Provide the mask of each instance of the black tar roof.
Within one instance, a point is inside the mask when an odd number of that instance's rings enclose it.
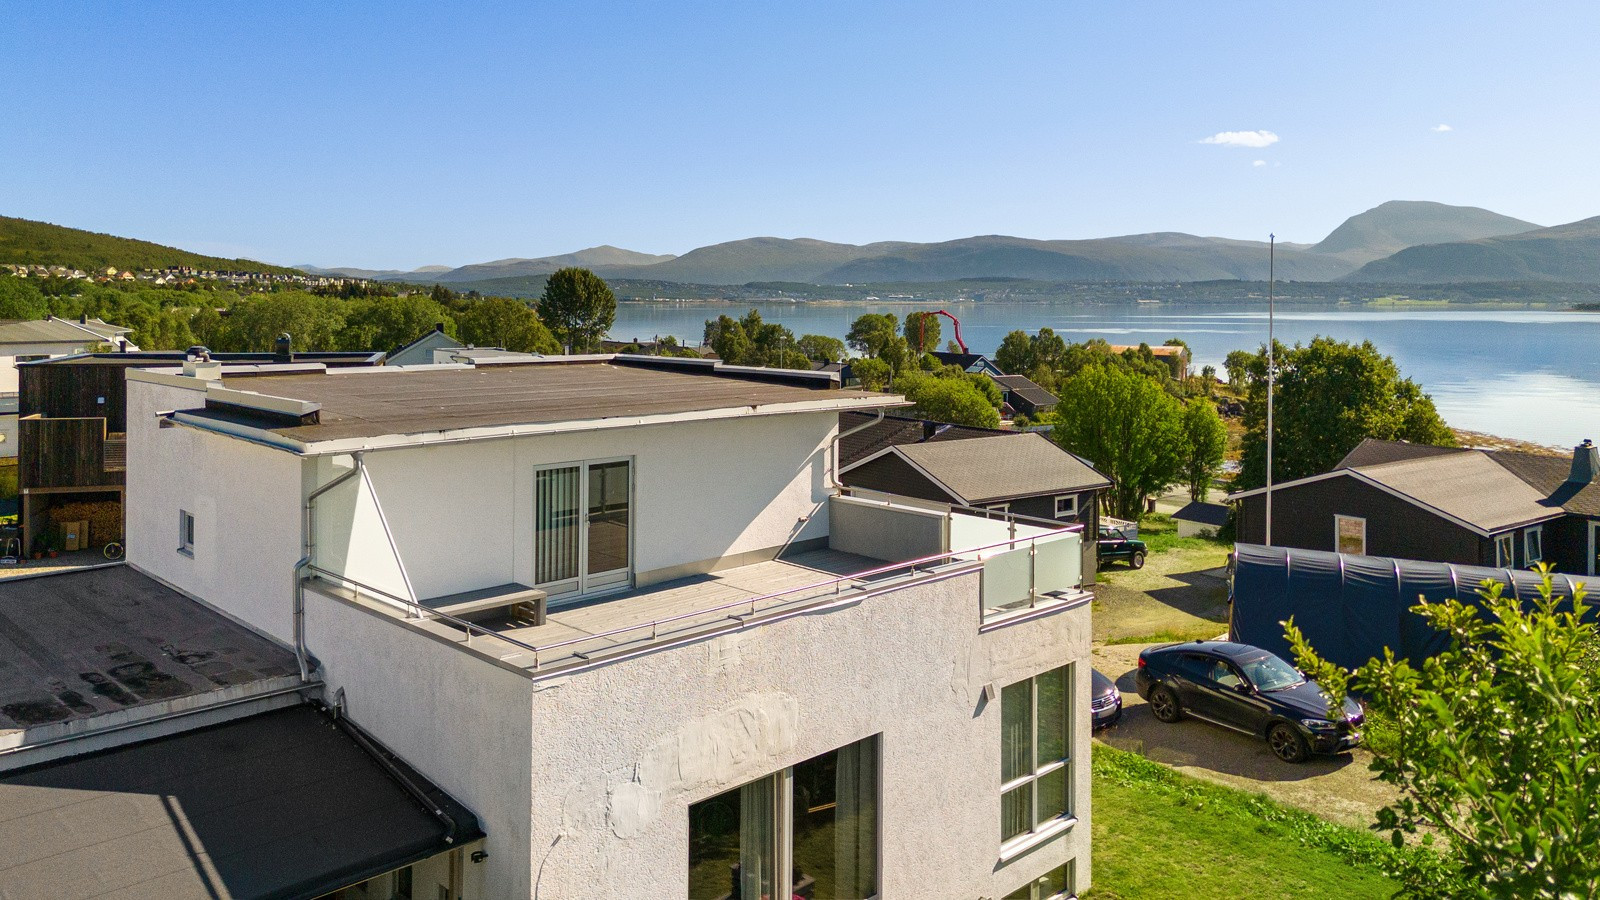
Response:
[[[186,351],[138,351],[130,352],[85,353],[44,359],[18,364],[30,366],[67,366],[100,365],[134,367],[163,367],[183,364],[186,356]],[[373,366],[381,363],[385,355],[381,352],[328,352],[295,352],[290,363],[319,363],[329,366]],[[266,365],[280,362],[273,353],[234,352],[210,352],[210,359],[215,362]]]
[[[299,423],[265,421],[259,426],[305,443],[353,438],[425,434],[469,428],[547,424],[655,416],[802,403],[832,403],[870,407],[903,403],[898,397],[867,391],[838,389],[838,380],[805,372],[770,369],[731,369],[709,361],[625,355],[426,369],[386,368],[369,372],[338,372],[254,376],[236,383],[224,379],[226,387],[319,404],[315,415]],[[240,408],[219,406],[204,415],[238,423]]]
[[[474,815],[393,757],[363,748],[364,735],[313,706],[301,705],[102,752],[0,774],[0,897],[63,900],[104,897],[191,900],[230,898],[313,898],[483,837]],[[407,783],[454,823],[431,814]]]

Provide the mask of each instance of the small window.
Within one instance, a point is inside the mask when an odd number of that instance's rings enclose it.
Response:
[[[180,509],[179,516],[179,543],[178,552],[191,557],[194,555],[194,543],[195,523],[193,515],[186,511]]]
[[[1495,537],[1495,566],[1500,567],[1513,567],[1515,563],[1515,533],[1507,533]]]
[[[1366,555],[1366,522],[1364,518],[1336,515],[1335,520],[1336,542],[1335,551],[1343,554]]]
[[[1077,515],[1078,508],[1077,503],[1077,495],[1071,495],[1057,496],[1055,499],[1055,518],[1073,517]]]
[[[991,504],[984,507],[983,508],[989,511],[1003,513],[1009,513],[1009,503],[1001,503],[997,504]]]
[[[1002,900],[1067,900],[1075,895],[1075,861],[1071,861],[1047,872],[1005,896]]]
[[[1531,566],[1542,561],[1542,526],[1534,526],[1524,531],[1524,566]]]

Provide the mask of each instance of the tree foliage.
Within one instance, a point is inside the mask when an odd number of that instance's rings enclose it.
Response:
[[[439,302],[421,295],[410,295],[403,297],[378,297],[353,300],[346,305],[344,326],[338,337],[341,348],[367,348],[391,352],[431,331],[439,324],[444,324],[446,333],[455,336],[457,330],[454,318]]]
[[[897,337],[899,322],[894,314],[865,314],[854,320],[845,340],[849,347],[870,357],[879,358],[883,352]]]
[[[940,318],[936,313],[924,311],[912,312],[906,317],[903,330],[904,336],[912,353],[920,356],[938,348],[941,335],[941,325]]]
[[[816,362],[831,363],[840,363],[847,357],[847,348],[842,340],[828,336],[808,334],[800,337],[796,342],[795,347],[809,359]]]
[[[965,373],[952,377],[920,372],[904,372],[893,379],[893,390],[916,404],[908,414],[923,419],[977,427],[994,428],[999,426],[1000,418],[997,410],[998,394],[992,399]]]
[[[562,352],[563,346],[535,313],[525,302],[511,298],[489,297],[469,301],[456,318],[457,338],[470,345],[484,347],[497,347],[513,351],[554,355]]]
[[[1399,800],[1378,811],[1376,828],[1389,832],[1396,846],[1417,833],[1442,836],[1442,866],[1428,866],[1415,859],[1400,872],[1404,897],[1600,898],[1600,636],[1581,589],[1568,609],[1554,599],[1548,567],[1538,597],[1530,603],[1505,596],[1498,581],[1478,591],[1482,607],[1451,600],[1411,608],[1451,641],[1448,649],[1416,667],[1389,652],[1350,672],[1321,659],[1292,621],[1284,623],[1300,667],[1338,701],[1351,689],[1366,698],[1370,719],[1390,723],[1395,739],[1372,746],[1376,776],[1399,791]]]
[[[1190,500],[1205,503],[1212,482],[1220,470],[1225,454],[1227,442],[1227,430],[1213,403],[1207,398],[1194,398],[1184,405],[1182,420],[1182,437],[1180,445],[1182,479],[1188,485]]]
[[[873,358],[863,358],[855,360],[851,364],[852,373],[863,389],[874,391],[885,391],[889,389],[894,374],[887,362]]]
[[[538,315],[562,346],[570,348],[572,353],[585,353],[597,350],[601,340],[615,322],[616,300],[611,289],[603,279],[586,269],[570,267],[558,270],[550,275],[538,304]]]
[[[1143,518],[1146,499],[1177,481],[1182,473],[1183,407],[1153,379],[1111,366],[1087,367],[1064,383],[1055,413],[1054,439],[1065,449],[1086,458],[1114,484],[1106,496],[1111,515],[1136,520]]]
[[[1274,480],[1282,482],[1329,471],[1365,438],[1404,441],[1453,447],[1456,441],[1429,398],[1415,382],[1401,376],[1398,366],[1369,342],[1354,344],[1319,336],[1307,345],[1275,350],[1278,371],[1275,400]],[[1246,365],[1247,402],[1244,423],[1246,428],[1238,487],[1246,490],[1265,484],[1266,402],[1266,358],[1264,346]]]
[[[751,309],[743,318],[735,319],[726,315],[706,321],[703,339],[724,363],[733,365],[809,370],[811,360],[800,348],[791,330],[781,324],[765,322],[757,309]]]

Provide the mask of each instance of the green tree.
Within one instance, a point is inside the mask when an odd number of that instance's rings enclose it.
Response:
[[[1456,439],[1438,414],[1431,399],[1412,380],[1403,377],[1391,357],[1380,354],[1370,342],[1355,344],[1318,336],[1310,344],[1276,352],[1278,368],[1275,402],[1274,480],[1279,483],[1329,471],[1365,438],[1406,441],[1452,447]],[[1239,488],[1248,489],[1265,484],[1266,361],[1263,348],[1251,361],[1246,379],[1249,384]]]
[[[530,307],[520,300],[500,297],[473,299],[456,317],[457,338],[469,344],[482,347],[498,347],[513,351],[554,355],[562,352],[562,346]]]
[[[190,327],[190,316],[186,310],[164,309],[136,329],[130,336],[132,342],[143,350],[184,350],[198,342]]]
[[[1154,379],[1110,366],[1087,367],[1064,383],[1055,414],[1054,439],[1065,449],[1091,461],[1114,484],[1107,496],[1110,515],[1139,521],[1144,515],[1146,499],[1177,481],[1181,477],[1182,407]]]
[[[903,330],[904,336],[912,353],[920,356],[938,348],[941,335],[941,323],[937,314],[932,312],[918,311],[910,314],[906,317]]]
[[[1242,350],[1235,350],[1228,353],[1224,361],[1224,368],[1230,385],[1236,392],[1245,390],[1245,379],[1251,363],[1252,356],[1249,352]]]
[[[1032,338],[1024,330],[1013,330],[1004,337],[993,358],[994,364],[1007,374],[1023,374],[1033,370],[1035,366],[1034,346]]]
[[[1197,397],[1184,405],[1182,424],[1183,437],[1180,444],[1182,476],[1188,487],[1191,501],[1206,502],[1211,484],[1223,463],[1227,442],[1226,427],[1211,400]]]
[[[1284,624],[1298,663],[1338,703],[1350,689],[1365,697],[1370,721],[1387,723],[1393,739],[1372,744],[1374,773],[1398,791],[1399,799],[1378,811],[1375,827],[1390,833],[1396,847],[1421,831],[1424,842],[1442,844],[1441,865],[1430,865],[1426,854],[1412,856],[1400,873],[1402,896],[1469,898],[1600,898],[1600,635],[1581,588],[1567,609],[1554,598],[1549,570],[1544,566],[1538,600],[1528,601],[1505,596],[1498,581],[1478,591],[1482,606],[1451,600],[1412,607],[1430,626],[1449,638],[1449,647],[1417,668],[1389,652],[1351,672],[1323,660],[1292,621]]]
[[[705,322],[704,341],[711,346],[721,360],[727,364],[775,368],[810,369],[811,360],[798,346],[791,331],[785,326],[764,321],[758,310],[752,309],[742,318],[737,320],[725,315]],[[818,338],[818,340],[832,340],[836,344],[840,343],[835,339]]]
[[[592,352],[615,322],[616,298],[606,282],[590,270],[570,267],[558,270],[550,275],[538,304],[538,315],[561,345],[576,353]]]
[[[871,357],[881,357],[884,349],[896,340],[898,332],[898,318],[891,314],[865,314],[854,320],[845,340],[848,346]]]
[[[910,410],[910,415],[930,420],[977,427],[994,428],[1000,424],[999,414],[984,392],[964,377],[960,378],[941,377],[919,372],[905,372],[894,379],[892,390],[903,395],[916,405]]]
[[[721,315],[716,319],[706,321],[703,342],[710,347],[721,362],[731,365],[747,365],[753,345],[741,322],[727,315]]]
[[[836,338],[820,335],[808,334],[800,337],[796,343],[796,348],[809,359],[816,362],[831,363],[841,362],[846,358],[847,350],[844,342]]]
[[[339,335],[340,349],[356,351],[367,350],[391,352],[426,334],[442,323],[446,333],[455,336],[457,330],[454,318],[438,301],[421,295],[410,295],[403,297],[382,297],[352,300],[347,303],[345,324]]]
[[[873,358],[862,358],[852,361],[851,366],[852,375],[858,380],[863,389],[873,391],[885,391],[889,389],[893,375],[893,371],[887,363],[881,360]]]
[[[48,304],[40,290],[30,283],[31,279],[24,279],[9,275],[0,275],[0,320],[30,320],[43,318],[50,310]]]
[[[279,334],[291,334],[293,350],[301,351],[330,351],[339,349],[338,335],[345,323],[345,302],[333,297],[321,297],[302,292],[283,292],[242,298],[231,305],[219,333],[206,344],[212,350],[238,352],[268,352],[274,350]]]

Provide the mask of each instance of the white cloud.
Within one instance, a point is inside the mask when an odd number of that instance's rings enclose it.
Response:
[[[1252,162],[1252,167],[1263,167],[1267,165],[1266,160],[1257,159]]]
[[[1450,125],[1441,123],[1432,127],[1432,131],[1440,133],[1453,131],[1453,129]]]
[[[1220,132],[1199,141],[1200,143],[1233,147],[1258,148],[1266,147],[1278,142],[1280,138],[1274,132],[1264,130],[1242,131]]]

